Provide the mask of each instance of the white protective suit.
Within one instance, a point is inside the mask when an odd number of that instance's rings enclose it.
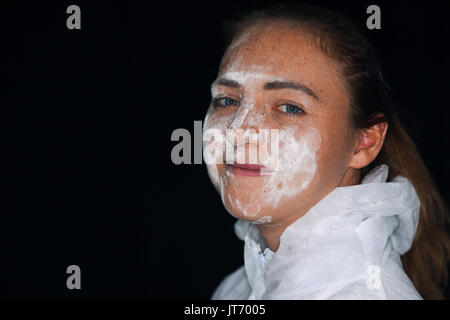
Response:
[[[404,271],[400,258],[411,246],[417,226],[420,206],[420,202],[412,184],[405,177],[397,176],[391,182],[387,182],[389,166],[383,164],[376,167],[363,178],[361,184],[352,186],[338,187],[328,194],[303,216],[285,229],[281,236],[278,250],[274,252],[267,248],[259,231],[255,225],[243,220],[238,220],[235,225],[235,231],[238,237],[245,242],[244,249],[244,265],[224,278],[213,294],[212,299],[228,299],[232,300],[251,299],[280,299],[284,300],[297,299],[422,299]]]

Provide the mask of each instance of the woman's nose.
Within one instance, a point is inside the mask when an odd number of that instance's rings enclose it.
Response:
[[[259,137],[261,122],[257,120],[261,118],[260,112],[252,105],[247,105],[239,107],[234,116],[232,121],[227,129],[227,142],[232,144],[236,146],[243,144],[247,145],[248,144],[256,145],[260,144],[260,137]]]
[[[253,130],[258,131],[259,127],[259,123],[255,120],[258,118],[259,111],[255,107],[253,103],[249,105],[243,105],[238,108],[228,128],[229,129],[240,129],[245,130],[249,129]]]

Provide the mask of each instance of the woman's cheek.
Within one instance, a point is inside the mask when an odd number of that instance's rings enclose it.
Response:
[[[208,174],[215,187],[222,195],[224,186],[220,184],[219,176],[218,165],[224,163],[225,133],[228,126],[233,116],[216,116],[213,112],[209,111],[206,116],[204,121],[203,140],[203,154],[205,163],[206,163]]]
[[[317,153],[321,144],[320,131],[313,127],[305,127],[291,126],[280,130],[279,167],[278,171],[269,177],[266,184],[266,192],[267,196],[265,202],[275,208],[282,204],[283,200],[297,196],[310,185],[316,173],[317,167]]]
[[[255,223],[270,223],[276,211],[278,216],[290,202],[309,187],[317,171],[317,153],[321,144],[321,138],[318,130],[313,127],[290,126],[279,130],[279,154],[270,156],[278,156],[278,167],[271,175],[258,178],[262,184],[256,184],[256,180],[245,183],[233,180],[234,177],[220,176],[219,187],[223,202],[226,208],[232,215],[236,214]]]
[[[310,125],[296,126],[287,126],[279,131],[279,150],[277,157],[278,169],[269,176],[261,177],[261,184],[250,187],[246,185],[235,185],[234,177],[227,176],[228,171],[219,170],[218,164],[223,163],[223,152],[211,152],[215,150],[224,150],[225,142],[218,139],[212,139],[205,134],[210,129],[221,132],[225,138],[226,129],[232,120],[232,115],[219,117],[213,113],[208,112],[204,124],[204,156],[210,178],[221,196],[222,200],[229,212],[233,215],[233,211],[239,212],[249,219],[259,223],[266,223],[270,222],[269,214],[275,209],[282,207],[285,201],[298,195],[310,185],[316,173],[317,167],[317,153],[321,144],[321,137],[318,129]]]

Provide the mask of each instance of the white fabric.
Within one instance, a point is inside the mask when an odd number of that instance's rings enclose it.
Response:
[[[375,168],[363,178],[360,185],[337,187],[314,206],[302,217],[286,228],[281,236],[278,250],[274,252],[267,248],[259,231],[255,225],[243,220],[238,220],[235,225],[235,231],[238,237],[244,241],[244,265],[226,277],[214,291],[212,299],[228,299],[232,300],[251,299],[281,299],[285,300],[294,299],[422,299],[403,269],[400,258],[411,246],[417,226],[420,206],[420,202],[412,185],[405,177],[397,176],[391,182],[387,181],[389,167],[384,164]]]

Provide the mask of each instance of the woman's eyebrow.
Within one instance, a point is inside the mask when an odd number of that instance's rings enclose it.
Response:
[[[268,90],[285,89],[289,89],[300,90],[308,94],[317,100],[319,100],[319,98],[315,92],[311,89],[305,85],[297,82],[285,81],[273,81],[271,82],[266,82],[264,85],[263,89]]]
[[[266,82],[263,87],[264,91],[265,90],[290,89],[299,90],[304,92],[311,96],[317,100],[319,100],[318,95],[311,89],[305,85],[301,83],[290,81],[280,81],[276,81]],[[226,78],[219,78],[211,85],[214,86],[221,85],[237,89],[241,89],[241,85],[237,81]]]
[[[213,87],[218,85],[222,85],[238,89],[242,87],[241,86],[237,81],[225,78],[218,78],[212,85]]]

